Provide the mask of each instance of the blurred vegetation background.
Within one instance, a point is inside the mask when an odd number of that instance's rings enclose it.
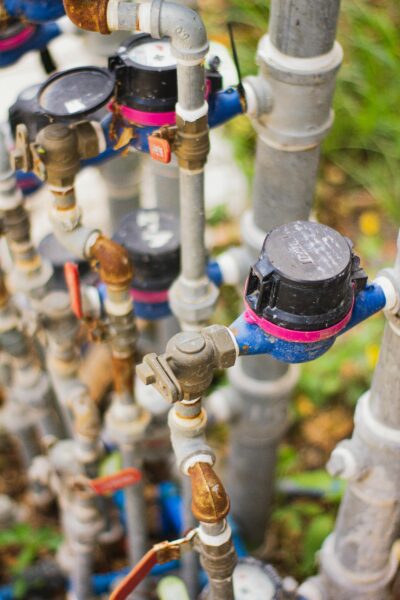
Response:
[[[344,49],[344,63],[339,73],[334,105],[336,116],[334,125],[324,144],[322,161],[316,194],[315,213],[319,220],[336,228],[353,239],[364,264],[372,276],[383,266],[390,265],[395,257],[397,229],[400,223],[400,28],[400,0],[343,0],[338,38]],[[276,565],[282,574],[291,574],[301,579],[316,571],[315,553],[334,525],[335,515],[344,487],[341,482],[332,480],[325,472],[324,466],[333,448],[339,440],[351,436],[353,413],[357,400],[368,387],[378,358],[384,319],[379,315],[338,341],[330,352],[319,360],[304,366],[292,406],[291,425],[279,458],[278,495],[270,534],[262,555]],[[229,44],[226,26],[227,19],[235,23],[235,35],[243,76],[257,72],[255,57],[258,39],[267,31],[269,9],[267,0],[204,0],[200,3],[205,12],[211,38]],[[251,188],[255,142],[254,129],[245,116],[228,124],[228,134],[234,141],[236,158],[248,177]],[[232,297],[228,296],[225,309],[232,307]]]

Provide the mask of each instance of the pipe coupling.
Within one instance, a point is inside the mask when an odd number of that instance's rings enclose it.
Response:
[[[175,406],[169,411],[168,418],[168,424],[170,429],[171,441],[179,468],[183,474],[188,475],[190,469],[198,463],[206,463],[212,466],[215,462],[215,457],[214,453],[207,443],[204,433],[206,428],[207,418],[204,408],[197,417],[191,418],[180,417]]]
[[[261,115],[257,122],[259,134],[266,144],[284,151],[299,151],[313,148],[321,143],[331,127],[334,119],[334,114],[331,108],[335,85],[335,77],[343,58],[342,47],[336,42],[331,51],[326,54],[311,58],[297,58],[281,53],[273,44],[268,34],[260,40],[257,56],[260,66],[260,75],[267,81],[271,88],[271,95],[274,103],[272,112]]]
[[[203,525],[200,526],[198,536],[196,539],[195,545],[199,547],[201,564],[212,582],[231,580],[232,576],[237,563],[237,557],[232,538],[230,527],[226,523],[224,530],[219,535],[211,535],[205,529]]]
[[[178,114],[176,120],[177,126],[177,130],[174,147],[175,153],[177,157],[179,166],[184,169],[192,171],[204,169],[210,149],[209,131],[207,115],[192,122],[186,121],[181,117]]]

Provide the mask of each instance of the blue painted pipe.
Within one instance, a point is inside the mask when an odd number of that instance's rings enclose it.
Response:
[[[4,6],[9,15],[17,19],[19,19],[33,23],[44,23],[57,20],[65,14],[63,2],[62,0],[4,0]]]
[[[31,51],[39,51],[45,48],[51,40],[60,35],[61,31],[57,23],[47,23],[37,26],[35,32],[22,45],[11,50],[0,52],[0,68],[7,67],[17,62],[22,56]]]
[[[230,327],[238,342],[241,355],[252,355],[269,354],[279,361],[289,363],[300,363],[312,361],[326,353],[334,343],[336,337],[312,343],[300,343],[290,342],[276,338],[268,334],[255,324],[248,324],[242,313]],[[386,299],[383,290],[379,285],[373,283],[368,285],[356,297],[351,319],[347,326],[339,335],[344,333],[356,325],[383,309],[386,303]]]

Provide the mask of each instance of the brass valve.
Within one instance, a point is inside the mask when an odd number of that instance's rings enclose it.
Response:
[[[91,123],[83,121],[69,125],[58,123],[48,125],[39,132],[34,142],[30,143],[27,127],[23,124],[18,124],[16,132],[16,146],[11,156],[14,169],[35,173],[42,181],[46,180],[51,184],[58,187],[73,186],[75,177],[80,169],[80,160],[92,158],[98,155],[100,150],[100,144],[97,131]]]
[[[138,377],[147,385],[153,385],[165,399],[171,403],[184,400],[192,400],[201,396],[210,386],[215,371],[233,366],[237,355],[236,346],[232,336],[226,327],[215,325],[203,329],[201,332],[183,332],[176,335],[168,342],[166,352],[159,356],[153,353],[145,356],[142,363],[136,367]]]

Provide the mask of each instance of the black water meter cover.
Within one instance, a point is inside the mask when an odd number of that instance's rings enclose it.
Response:
[[[149,34],[142,33],[134,35],[124,42],[116,54],[109,59],[109,69],[115,73],[116,81],[116,98],[118,103],[143,112],[167,112],[174,111],[177,100],[177,71],[176,60],[172,54],[171,45],[168,39],[155,40]]]
[[[153,291],[160,291],[167,290],[179,274],[180,260],[180,246],[179,223],[178,218],[167,212],[156,209],[139,209],[129,214],[123,219],[113,239],[124,246],[128,252],[133,265],[134,277],[132,285],[135,289]]]
[[[352,242],[328,226],[310,222],[296,221],[272,230],[266,237],[258,262],[252,267],[246,287],[245,298],[248,307],[261,318],[286,329],[298,331],[315,331],[327,329],[341,322],[351,311],[354,300],[354,295],[366,285],[367,279],[365,272],[360,268],[359,258],[353,254]]]
[[[38,95],[41,85],[37,84],[24,89],[18,96],[14,104],[9,109],[9,123],[14,137],[15,135],[17,124],[25,124],[28,130],[29,138],[33,141],[39,131],[50,123],[50,117],[44,113],[40,106],[39,106]]]
[[[98,111],[106,105],[114,93],[115,82],[114,75],[105,69],[92,66],[75,68],[59,72],[47,79],[40,89],[38,100],[41,110],[52,117],[58,119],[82,119]]]

